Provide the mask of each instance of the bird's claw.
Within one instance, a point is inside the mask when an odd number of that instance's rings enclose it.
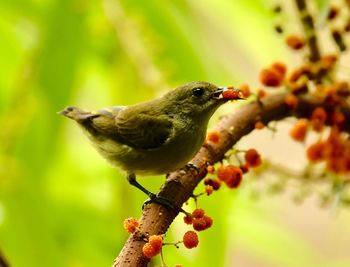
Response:
[[[164,197],[151,193],[149,195],[149,199],[148,199],[143,203],[142,208],[143,210],[147,204],[156,203],[170,210],[174,209],[174,207],[170,200]]]

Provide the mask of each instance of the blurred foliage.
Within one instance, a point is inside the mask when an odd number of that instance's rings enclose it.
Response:
[[[0,248],[14,267],[65,266],[69,267],[110,266],[128,236],[121,227],[125,217],[139,216],[141,204],[146,197],[127,185],[123,173],[110,167],[97,154],[74,124],[55,114],[69,104],[91,109],[114,105],[126,105],[155,97],[172,87],[191,80],[205,80],[220,84],[237,84],[255,80],[257,71],[260,66],[277,58],[286,59],[285,51],[272,29],[274,16],[271,10],[273,2],[260,0],[238,1],[189,1],[43,0],[1,0],[0,7],[0,121],[2,125],[0,155]],[[267,215],[250,200],[223,190],[216,195],[199,202],[215,220],[215,227],[200,236],[201,242],[199,248],[191,251],[171,247],[164,249],[168,264],[180,263],[184,266],[233,266],[232,251],[238,249],[252,256],[264,266],[349,266],[350,258],[344,259],[333,265],[326,262],[302,239]],[[177,241],[186,230],[179,217],[167,235],[167,241]],[[143,180],[146,186],[156,191],[163,178]],[[222,202],[227,204],[217,209]]]

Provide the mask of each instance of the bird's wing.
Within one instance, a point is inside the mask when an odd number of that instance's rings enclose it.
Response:
[[[128,112],[119,112],[118,116],[116,116],[116,121],[117,138],[119,142],[126,144],[136,149],[146,150],[151,149],[155,149],[161,147],[166,141],[170,136],[172,132],[172,122],[167,116],[163,115],[157,116],[153,116],[143,113],[135,114],[131,114]]]

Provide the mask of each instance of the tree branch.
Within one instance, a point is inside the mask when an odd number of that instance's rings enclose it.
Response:
[[[148,205],[143,211],[140,221],[140,225],[141,231],[150,235],[165,233],[172,222],[178,214],[181,207],[192,195],[194,190],[201,180],[205,177],[207,164],[213,164],[223,159],[226,152],[232,148],[242,137],[248,134],[254,129],[254,125],[257,120],[261,120],[266,124],[271,121],[276,120],[280,120],[289,116],[304,117],[309,117],[314,108],[318,106],[322,106],[327,109],[333,108],[325,104],[316,98],[309,96],[300,97],[298,106],[293,112],[285,105],[284,100],[286,93],[278,94],[267,96],[260,102],[253,102],[241,107],[231,114],[222,117],[215,128],[220,134],[220,144],[204,144],[192,162],[198,167],[198,171],[192,168],[184,168],[170,174],[159,192],[160,195],[172,201],[177,211],[168,210],[157,204]],[[131,234],[119,255],[114,262],[113,267],[121,266],[125,267],[130,266],[147,266],[149,259],[145,258],[142,253],[142,247],[146,243]],[[346,115],[345,130],[350,131],[350,109],[346,107],[341,111]]]
[[[0,250],[0,267],[10,267],[9,263],[8,262],[2,252]]]

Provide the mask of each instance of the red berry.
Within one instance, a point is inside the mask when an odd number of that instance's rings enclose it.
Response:
[[[203,217],[201,218],[194,218],[193,221],[193,226],[194,230],[199,231],[205,230],[206,229],[206,225],[207,225],[206,221]]]
[[[321,131],[323,128],[325,122],[327,118],[327,114],[324,108],[320,107],[317,108],[313,110],[311,117],[311,122],[314,130],[317,131]]]
[[[211,227],[213,223],[213,219],[210,217],[206,215],[204,215],[203,218],[205,220],[206,224],[206,229]]]
[[[219,189],[221,185],[221,182],[219,180],[215,179],[206,178],[205,180],[204,178],[204,183],[205,185],[209,185],[212,186],[213,190],[215,190],[215,191]]]
[[[183,242],[186,248],[191,249],[197,246],[199,242],[197,233],[193,231],[188,231],[184,234],[183,238]]]
[[[237,188],[240,184],[242,180],[242,176],[237,176],[235,177],[233,176],[231,177],[225,181],[226,185],[230,188]]]
[[[284,77],[286,73],[287,69],[286,65],[284,63],[278,62],[274,62],[271,66],[271,68],[276,70],[278,72]]]
[[[206,185],[205,188],[205,192],[206,192],[208,196],[212,194],[214,189],[213,188],[211,185]]]
[[[298,104],[298,99],[295,95],[291,94],[290,94],[285,97],[284,101],[287,106],[292,109],[296,108]]]
[[[255,167],[259,166],[262,162],[260,154],[255,150],[257,149],[250,149],[246,151],[245,156],[246,163],[248,167]]]
[[[260,121],[256,121],[258,122],[255,122],[254,128],[259,130],[264,128],[265,126],[266,125],[262,122]]]
[[[243,165],[240,166],[240,167],[243,173],[243,174],[248,172],[249,170],[249,166],[248,168],[247,164]]]
[[[262,84],[266,86],[275,87],[277,87],[281,85],[284,77],[283,76],[280,72],[273,68],[265,68],[267,69],[262,69],[259,75],[259,79]]]
[[[304,47],[305,43],[304,39],[296,35],[289,35],[288,37],[287,35],[286,41],[287,45],[291,48],[295,50],[298,50]]]
[[[201,218],[203,217],[205,213],[203,209],[199,208],[195,209],[192,213],[192,216],[195,218]]]
[[[185,223],[188,224],[192,224],[193,218],[192,216],[188,215],[187,215],[183,218]]]
[[[344,120],[345,122],[345,117],[343,113],[338,111],[334,111],[332,114],[332,118],[331,119],[333,124],[338,125],[338,126],[343,124]]]
[[[306,151],[307,157],[308,158],[310,162],[317,162],[323,159],[324,158],[325,144],[324,142],[318,142],[309,146]]]
[[[239,90],[235,89],[230,89],[228,90],[224,90],[222,94],[224,99],[228,99],[232,100],[241,99],[243,98],[243,92]]]
[[[293,127],[290,132],[290,135],[294,140],[299,141],[304,141],[305,138],[307,133],[308,124],[308,120],[306,119],[301,119],[297,121],[297,122]]]
[[[242,171],[239,167],[231,165],[226,165],[228,166],[220,166],[220,167],[217,172],[217,174],[218,178],[222,181],[226,181],[227,180],[231,177],[243,176],[242,175]]]

